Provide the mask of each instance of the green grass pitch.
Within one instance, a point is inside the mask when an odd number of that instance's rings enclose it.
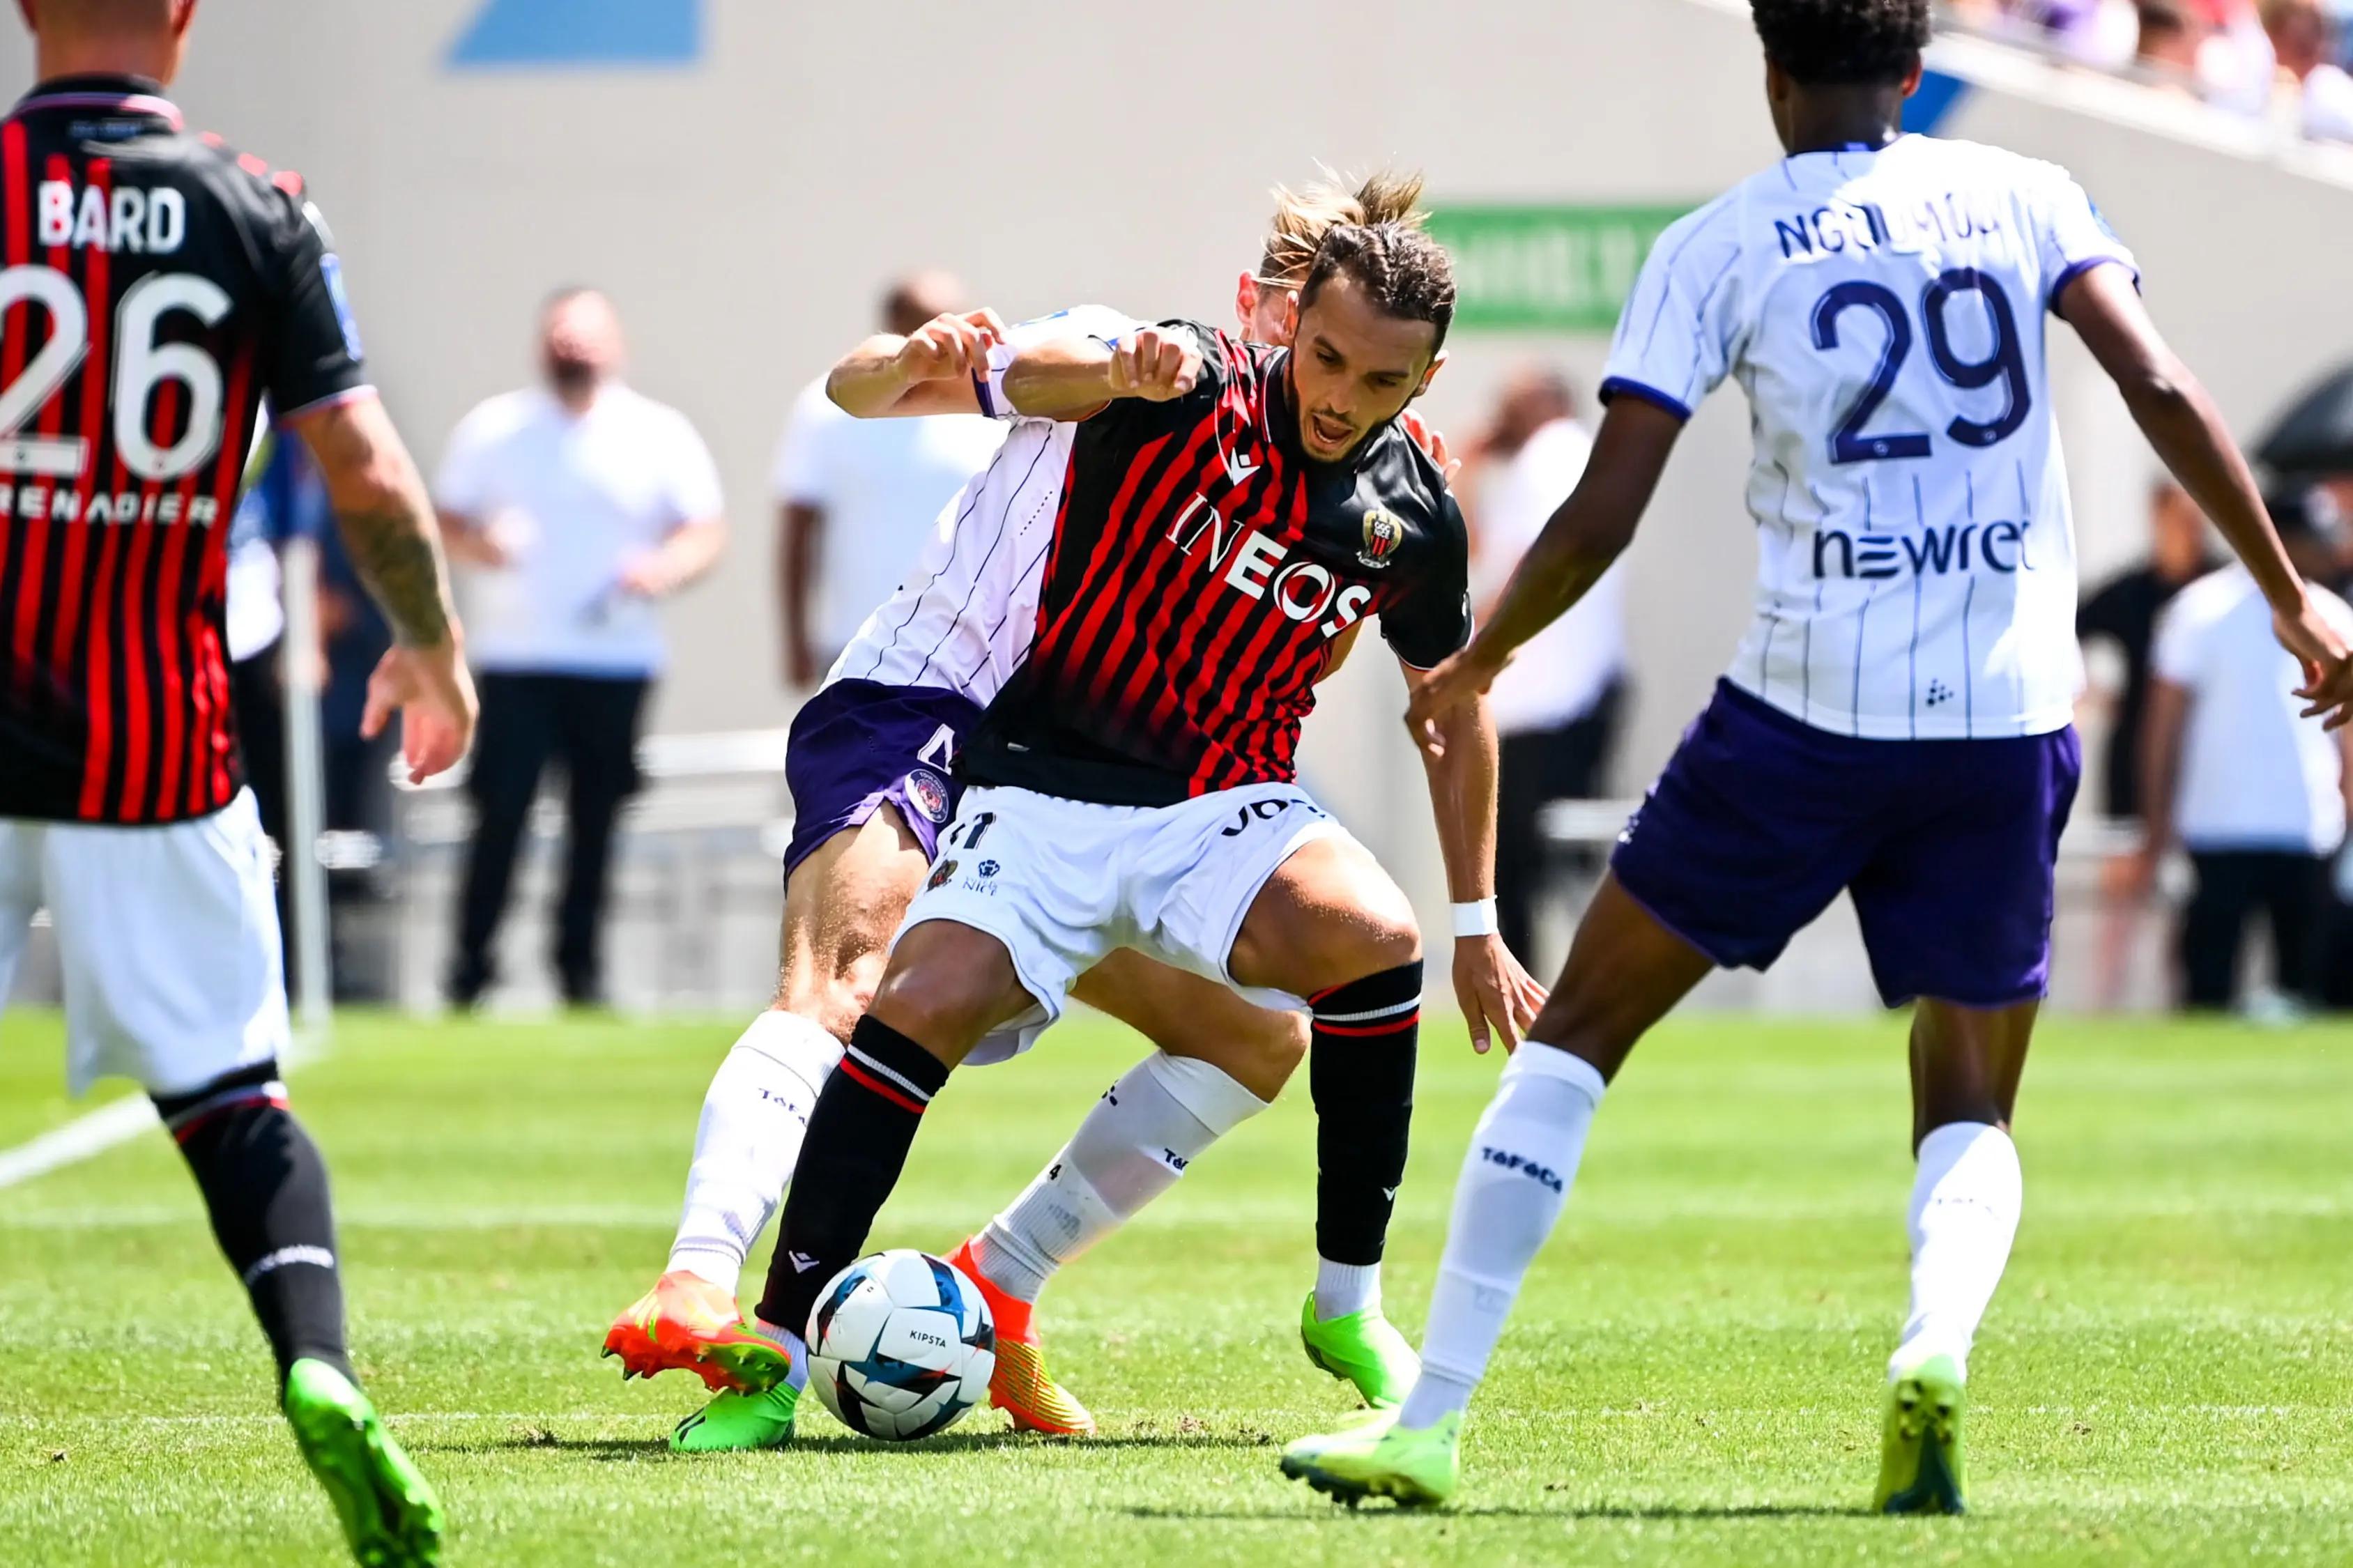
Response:
[[[679,1375],[628,1387],[595,1352],[607,1321],[659,1270],[700,1096],[732,1025],[410,1023],[347,1018],[332,1058],[296,1075],[296,1098],[334,1167],[361,1370],[450,1506],[454,1564],[1083,1563],[2346,1563],[2353,1542],[2353,1030],[2064,1023],[2048,1027],[2024,1095],[2027,1220],[1975,1361],[1972,1516],[1932,1522],[1870,1518],[1881,1366],[1903,1308],[1907,1149],[1901,1021],[1808,1025],[1694,1017],[1649,1043],[1607,1104],[1565,1225],[1533,1277],[1469,1431],[1463,1503],[1445,1514],[1346,1513],[1276,1475],[1276,1443],[1341,1417],[1349,1404],[1300,1353],[1294,1319],[1311,1272],[1312,1118],[1303,1088],[1206,1158],[1160,1206],[1055,1285],[1043,1305],[1053,1363],[1104,1422],[1100,1440],[1070,1447],[1014,1438],[992,1412],[913,1448],[867,1445],[812,1411],[794,1451],[692,1461],[667,1456],[660,1438],[701,1392]],[[174,1153],[159,1134],[0,1195],[0,1563],[21,1564],[332,1564],[341,1545],[266,1396],[267,1360]],[[1018,1065],[964,1072],[942,1098],[875,1241],[945,1249],[1019,1187],[1137,1047],[1116,1029],[1079,1022]],[[1414,1171],[1400,1203],[1388,1283],[1394,1315],[1419,1332],[1459,1156],[1494,1074],[1446,1024],[1426,1040]],[[56,1021],[20,1013],[0,1033],[0,1148],[64,1121]]]

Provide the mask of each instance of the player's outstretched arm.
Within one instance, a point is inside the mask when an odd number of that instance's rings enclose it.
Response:
[[[291,424],[317,462],[353,565],[383,611],[396,639],[371,679],[363,732],[373,737],[396,710],[401,714],[403,754],[415,783],[454,766],[470,744],[477,710],[475,692],[462,657],[461,629],[452,606],[434,512],[422,478],[378,399],[366,395],[305,414]]]
[[[2161,459],[2213,522],[2256,580],[2273,608],[2279,638],[2305,665],[2307,684],[2297,692],[2311,703],[2306,714],[2327,713],[2332,730],[2353,721],[2353,653],[2315,606],[2276,533],[2247,463],[2202,384],[2163,340],[2125,268],[2101,265],[2080,274],[2063,289],[2055,305],[2116,385],[2133,416]]]
[[[1007,399],[1016,412],[1027,416],[1068,421],[1086,418],[1116,399],[1129,398],[1162,403],[1187,395],[1198,384],[1202,372],[1201,351],[1192,332],[1177,328],[1140,326],[1113,344],[1092,336],[1068,335],[1021,347],[1005,369],[1001,384]]]
[[[1499,741],[1488,702],[1482,694],[1448,710],[1437,720],[1449,742],[1439,752],[1424,750],[1423,760],[1451,900],[1458,905],[1493,906]],[[1493,1036],[1500,1036],[1508,1050],[1514,1050],[1546,999],[1546,990],[1526,973],[1498,935],[1489,931],[1455,937],[1452,964],[1453,984],[1476,1052],[1487,1052]],[[1401,663],[1409,689],[1429,679],[1426,673]]]
[[[1407,727],[1425,751],[1441,754],[1447,742],[1442,716],[1487,689],[1518,648],[1579,601],[1630,542],[1683,427],[1682,417],[1644,399],[1628,395],[1609,404],[1581,480],[1516,567],[1493,615],[1466,647],[1414,684]]]
[[[974,377],[988,373],[990,351],[1005,341],[1006,329],[995,311],[985,308],[967,313],[943,313],[909,336],[883,333],[866,340],[836,363],[827,378],[827,396],[848,413],[866,418],[982,412]]]

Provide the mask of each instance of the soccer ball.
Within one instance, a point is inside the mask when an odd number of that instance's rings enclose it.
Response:
[[[993,1321],[978,1289],[950,1263],[915,1249],[893,1249],[861,1259],[837,1275],[821,1291],[807,1327],[809,1384],[828,1410],[856,1432],[884,1440],[911,1442],[944,1430],[987,1396],[995,1362]]]

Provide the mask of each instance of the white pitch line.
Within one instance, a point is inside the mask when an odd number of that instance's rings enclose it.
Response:
[[[159,1125],[153,1103],[143,1095],[135,1094],[89,1113],[11,1150],[0,1151],[0,1189],[9,1188],[95,1156],[138,1137]]]
[[[96,1156],[139,1137],[160,1124],[152,1101],[144,1094],[133,1094],[80,1117],[15,1148],[0,1151],[0,1190],[10,1188]],[[280,1057],[281,1074],[297,1064],[309,1065],[326,1055],[326,1034],[321,1030],[316,1036],[300,1035]]]

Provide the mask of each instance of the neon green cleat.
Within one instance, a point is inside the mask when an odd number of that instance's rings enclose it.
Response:
[[[1295,1459],[1303,1463],[1311,1463],[1324,1451],[1334,1447],[1368,1436],[1377,1438],[1387,1434],[1398,1417],[1396,1407],[1355,1412],[1343,1426],[1334,1432],[1302,1437],[1286,1446],[1284,1455],[1286,1474],[1291,1473],[1290,1463]]]
[[[1301,1338],[1309,1358],[1318,1368],[1353,1385],[1374,1409],[1395,1409],[1419,1376],[1420,1360],[1400,1332],[1375,1308],[1324,1321],[1316,1320],[1314,1294],[1311,1291],[1302,1308]]]
[[[1403,1507],[1436,1506],[1449,1501],[1460,1488],[1459,1443],[1462,1415],[1451,1412],[1431,1427],[1417,1430],[1400,1429],[1388,1415],[1344,1432],[1302,1438],[1286,1447],[1280,1465],[1283,1474],[1354,1508],[1367,1497],[1387,1497]]]
[[[1961,1367],[1948,1356],[1936,1355],[1890,1384],[1884,1421],[1882,1468],[1873,1502],[1875,1511],[1892,1514],[1964,1513],[1965,1462],[1961,1431],[1966,1400]]]
[[[789,1443],[793,1436],[796,1406],[801,1391],[784,1382],[761,1394],[721,1393],[700,1411],[682,1419],[668,1443],[673,1453],[747,1451],[780,1447]]]
[[[444,1515],[433,1489],[393,1438],[369,1400],[343,1374],[322,1362],[308,1358],[296,1361],[289,1372],[283,1406],[303,1459],[332,1499],[355,1560],[366,1568],[432,1568],[440,1563]]]

